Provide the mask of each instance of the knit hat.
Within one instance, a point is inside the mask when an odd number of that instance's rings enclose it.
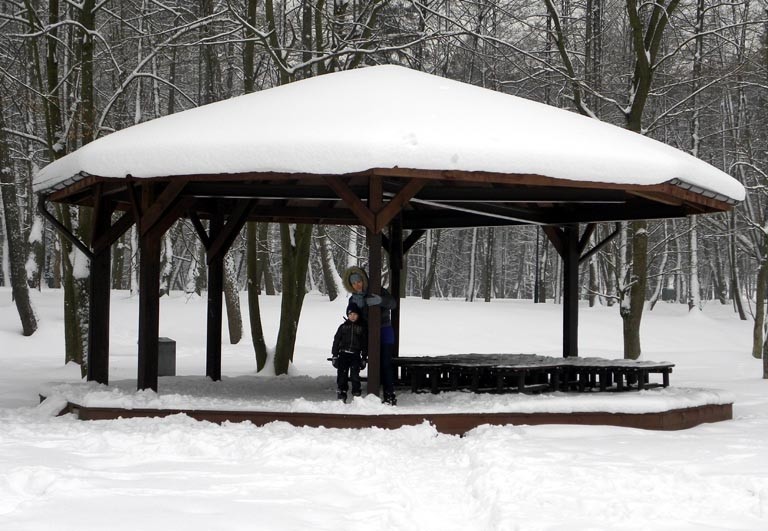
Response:
[[[363,315],[362,314],[361,310],[357,304],[353,303],[349,303],[346,310],[346,315],[348,315],[351,313],[355,313],[359,315]]]
[[[356,282],[362,282],[363,280],[362,275],[356,272],[353,272],[349,277],[350,284],[352,284]]]

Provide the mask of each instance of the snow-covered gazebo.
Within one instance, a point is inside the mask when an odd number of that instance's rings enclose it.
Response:
[[[33,183],[43,209],[48,201],[94,207],[95,228],[91,242],[75,242],[91,259],[91,299],[87,379],[108,383],[110,246],[135,222],[139,230],[141,254],[138,366],[138,389],[157,388],[160,244],[162,235],[179,217],[190,217],[206,247],[209,270],[207,376],[221,378],[222,273],[224,255],[246,221],[363,225],[368,231],[372,291],[380,290],[382,245],[388,250],[394,286],[398,283],[403,254],[428,228],[526,224],[542,225],[565,262],[564,356],[577,356],[577,265],[596,223],[621,220],[666,218],[725,211],[744,198],[744,188],[727,174],[677,149],[611,125],[527,100],[395,66],[380,66],[330,74],[200,107],[124,129],[97,140],[42,169]],[[374,306],[371,313],[368,392],[379,392],[379,317]],[[579,223],[590,224],[580,238]],[[211,220],[208,233],[201,219]]]

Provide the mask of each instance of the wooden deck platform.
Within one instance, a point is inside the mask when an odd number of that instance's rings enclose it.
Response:
[[[263,411],[188,410],[180,409],[127,409],[111,407],[86,407],[70,402],[59,414],[72,414],[82,420],[106,420],[122,418],[151,417],[162,417],[178,414],[184,414],[197,420],[217,423],[230,422],[251,422],[258,427],[278,420],[296,426],[338,428],[369,428],[374,427],[390,429],[430,422],[440,433],[462,435],[481,425],[530,425],[553,424],[586,425],[605,425],[656,430],[678,430],[690,428],[701,424],[732,419],[732,404],[708,405],[650,413],[633,414],[629,413],[589,412],[561,413],[447,413],[370,415]]]

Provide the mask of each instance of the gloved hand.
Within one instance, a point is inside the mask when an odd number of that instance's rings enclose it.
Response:
[[[382,298],[378,295],[374,294],[370,294],[368,298],[365,299],[366,304],[369,306],[374,306],[378,305],[382,303]]]
[[[333,355],[332,358],[330,358],[332,365],[334,368],[338,368],[339,355]]]
[[[360,370],[364,370],[367,366],[367,357],[362,357],[360,363]]]
[[[356,293],[352,294],[350,298],[351,302],[358,306],[358,308],[362,309],[365,305],[365,299],[362,293]]]

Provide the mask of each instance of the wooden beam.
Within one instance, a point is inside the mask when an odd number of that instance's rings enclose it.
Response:
[[[196,231],[199,238],[205,249],[209,248],[211,244],[211,239],[203,226],[201,221],[196,212],[190,212],[189,217],[192,224]]]
[[[208,256],[207,319],[206,376],[215,381],[219,381],[221,377],[221,349],[223,306],[224,253],[218,253],[212,258]],[[222,232],[223,226],[223,215],[220,214],[211,218],[210,225],[210,232],[214,238]]]
[[[545,226],[541,228],[547,236],[554,247],[560,256],[563,257],[566,252],[565,233],[563,229],[557,227],[549,226]]]
[[[403,243],[403,235],[402,224],[399,216],[390,226],[390,235],[388,249],[390,276],[390,291],[396,302],[395,308],[391,310],[391,320],[395,335],[395,342],[392,357],[399,357],[400,333],[401,295],[402,272],[404,260]]]
[[[155,231],[150,231],[140,236],[139,306],[138,374],[137,379],[137,390],[151,389],[157,392],[158,386],[158,348],[159,326],[159,289],[161,242],[161,236]]]
[[[421,230],[441,228],[459,228],[493,226],[510,226],[527,225],[522,222],[463,213],[452,211],[446,211],[424,210],[417,211],[413,210],[405,210],[403,213],[403,225],[404,229],[416,230]]]
[[[140,226],[140,230],[141,234],[145,234],[154,228],[155,224],[166,218],[168,213],[176,203],[180,195],[186,186],[187,182],[183,180],[172,180],[165,188],[146,209],[141,217]]]
[[[381,305],[368,306],[368,369],[367,392],[371,394],[379,395],[380,391],[382,366],[381,365]],[[379,295],[381,294],[382,235],[369,227],[367,231],[367,239],[369,250],[369,293]],[[370,208],[376,212],[380,207],[382,202],[382,186],[381,177],[371,176],[369,183],[369,190],[368,203]]]
[[[211,233],[213,240],[208,248],[208,255],[207,260],[210,265],[212,260],[220,255],[225,255],[240,232],[247,220],[253,204],[253,200],[245,200],[239,202],[233,213],[229,217],[227,222],[217,234]]]
[[[621,224],[617,222],[615,225],[615,230],[605,238],[586,253],[579,258],[579,262],[581,263],[587,260],[594,254],[616,237],[619,233],[621,229]]]
[[[164,213],[164,214],[154,225],[151,230],[158,233],[162,236],[175,222],[183,216],[194,206],[196,199],[191,197],[182,197]]]
[[[94,250],[97,250],[109,247],[119,239],[134,223],[133,212],[124,212],[121,216],[115,223],[110,225],[107,229],[102,231],[94,237],[92,244]]]
[[[420,179],[411,179],[406,184],[381,210],[376,212],[375,217],[375,232],[381,232],[384,228],[425,185],[427,181]]]
[[[94,252],[90,263],[89,286],[89,313],[87,367],[87,380],[107,385],[109,380],[109,341],[110,319],[110,299],[111,249],[109,244],[103,244],[98,246],[94,245]],[[103,186],[99,185],[94,189],[94,210],[91,239],[95,242],[102,240],[104,233],[109,231],[111,227],[111,217],[115,206],[113,201],[105,199],[103,193]]]
[[[683,201],[680,197],[673,196],[659,192],[651,191],[630,190],[627,193],[634,196],[666,205],[677,206],[682,205]]]
[[[643,206],[626,204],[628,205],[607,205],[598,210],[593,210],[587,207],[580,209],[576,208],[568,212],[560,212],[552,211],[549,215],[549,225],[563,225],[577,223],[599,223],[635,220],[666,219],[685,217],[690,210],[685,206],[676,207],[664,205],[659,205],[652,209]]]
[[[410,250],[421,238],[426,232],[426,230],[418,229],[411,231],[404,241],[402,245],[403,249],[403,254],[407,254]]]
[[[63,236],[79,249],[82,253],[90,259],[93,259],[93,254],[86,244],[84,243],[53,215],[47,210],[46,205],[47,198],[40,196],[38,202],[38,212],[55,227],[59,232]]]
[[[540,212],[530,209],[505,207],[501,208],[485,204],[480,205],[476,204],[469,205],[465,204],[454,204],[443,202],[435,202],[412,198],[411,202],[417,204],[421,204],[440,209],[454,210],[458,212],[500,219],[513,222],[518,222],[528,224],[549,224],[549,221],[542,216]]]
[[[562,256],[563,260],[563,340],[563,357],[578,357],[578,271],[579,262],[578,258],[579,230],[578,225],[569,225],[562,228],[564,252]]]
[[[376,223],[374,211],[369,198],[369,204],[367,208],[360,198],[351,190],[347,184],[337,177],[333,176],[324,176],[323,179],[328,185],[350,209],[357,217],[361,224],[371,231],[376,233]],[[371,177],[372,182],[375,177]]]
[[[326,200],[339,201],[339,196],[327,186],[317,185],[305,185],[297,184],[289,185],[281,183],[246,183],[194,182],[189,184],[185,190],[185,194],[203,198],[263,199],[273,200],[286,199],[304,201],[321,201]],[[356,197],[364,197],[367,191],[367,187],[359,186],[347,186]]]
[[[137,186],[130,179],[127,184],[126,193],[127,191],[128,201],[135,221],[139,230],[139,234],[141,234],[141,226],[142,214],[141,201],[138,195],[138,191]]]
[[[586,246],[589,242],[592,235],[596,229],[597,225],[594,223],[589,223],[585,228],[584,232],[579,240],[578,245],[578,253],[581,254]]]

